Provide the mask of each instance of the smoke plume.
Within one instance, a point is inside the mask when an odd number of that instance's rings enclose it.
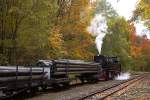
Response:
[[[107,22],[105,18],[106,17],[101,16],[103,15],[98,14],[98,16],[97,14],[91,22],[91,24],[88,28],[88,30],[93,36],[97,36],[96,37],[95,41],[97,49],[99,53],[100,54],[101,54],[101,50],[103,42],[103,38],[105,37],[107,29]]]

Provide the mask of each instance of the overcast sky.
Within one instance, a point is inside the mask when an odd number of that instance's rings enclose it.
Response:
[[[138,0],[106,0],[111,3],[114,9],[116,10],[119,15],[123,16],[127,19],[131,19],[130,18],[132,15],[133,10],[135,10],[135,7]]]

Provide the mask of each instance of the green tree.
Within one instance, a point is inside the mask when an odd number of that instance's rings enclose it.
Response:
[[[96,8],[94,14],[100,14],[106,18],[107,19],[113,18],[118,16],[118,15],[109,2],[106,1],[108,0],[99,0],[96,6]]]
[[[53,25],[54,17],[55,19],[54,15],[56,15],[58,7],[56,1],[52,0],[4,0],[0,0],[0,11],[1,9],[0,16],[0,20],[1,24],[0,25],[1,29],[0,31],[1,39],[0,44],[1,50],[1,54],[8,58],[8,62],[11,64],[16,64],[16,62],[18,62],[23,63],[27,58],[29,62],[31,60],[34,58],[40,58],[42,54],[40,53],[47,52],[45,49],[48,43],[48,36],[49,32]]]
[[[20,52],[23,48],[24,54],[23,56],[21,51],[20,54],[21,55],[17,57],[22,57],[17,59],[19,60],[24,59],[22,60],[29,63],[30,61],[31,63],[39,59],[46,59],[48,53],[51,48],[51,46],[49,46],[49,41],[48,39],[49,35],[54,34],[50,31],[52,31],[53,26],[55,23],[56,18],[55,17],[57,12],[58,6],[57,7],[57,2],[53,0],[32,0],[37,2],[34,5],[36,6],[31,9],[33,10],[30,10],[30,15],[26,17],[20,26],[19,30],[18,31],[18,40],[17,38],[18,43],[18,47],[21,48]],[[28,3],[27,5],[29,5]],[[19,55],[19,52],[18,53]]]
[[[105,38],[104,39],[102,49],[102,54],[106,55],[117,56],[121,59],[121,63],[124,68],[124,69],[128,69],[128,67],[129,67],[131,63],[130,60],[131,62],[130,51],[130,38],[129,40],[130,33],[129,28],[129,24],[125,19],[121,17],[116,17],[118,18],[112,19],[108,22],[108,32]]]

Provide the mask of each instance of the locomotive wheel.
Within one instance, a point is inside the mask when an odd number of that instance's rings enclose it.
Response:
[[[93,82],[96,83],[100,80],[97,79],[94,79]]]
[[[55,83],[51,85],[54,89],[56,89],[60,88],[60,85],[56,83]]]
[[[109,80],[107,76],[105,76],[104,79],[106,81],[108,81]]]
[[[68,87],[69,86],[69,82],[65,82],[67,83],[62,83],[63,87]]]
[[[104,72],[103,76],[105,81],[108,81],[109,80],[108,73],[106,72]]]
[[[85,80],[89,83],[92,83],[93,81],[93,80],[88,78]]]
[[[92,80],[88,80],[87,82],[92,83],[97,83],[99,81],[96,79],[90,79]]]

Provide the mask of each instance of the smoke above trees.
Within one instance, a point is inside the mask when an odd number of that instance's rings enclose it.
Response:
[[[91,22],[91,24],[87,29],[93,36],[97,36],[96,37],[95,41],[97,49],[99,53],[100,54],[101,54],[101,50],[103,42],[103,38],[105,37],[107,30],[107,22],[105,17],[104,17],[100,14],[98,15],[96,15]]]

